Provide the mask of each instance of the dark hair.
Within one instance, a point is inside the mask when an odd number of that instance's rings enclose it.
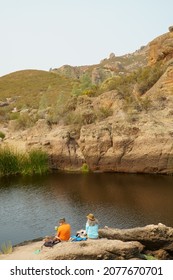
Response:
[[[61,218],[59,221],[59,223],[64,223],[65,222],[65,218]]]

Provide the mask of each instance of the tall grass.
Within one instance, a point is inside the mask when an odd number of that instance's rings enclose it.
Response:
[[[0,254],[11,254],[13,250],[13,249],[11,241],[6,242],[8,243],[3,243],[0,247],[1,247]]]
[[[0,175],[6,175],[15,174],[19,173],[20,169],[20,158],[18,154],[13,152],[8,148],[4,148],[6,149],[0,149]]]
[[[38,174],[42,174],[49,171],[48,159],[48,155],[44,152],[39,150],[33,150],[28,153],[19,153],[12,150],[8,148],[3,148],[5,149],[0,149],[0,176],[5,176],[19,174],[27,175]]]
[[[33,150],[29,152],[29,161],[32,167],[33,172],[37,174],[40,174],[45,173],[49,170],[48,161],[48,156],[45,152],[38,150]]]

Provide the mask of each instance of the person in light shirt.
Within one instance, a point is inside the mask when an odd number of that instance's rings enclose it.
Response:
[[[87,236],[89,239],[97,239],[98,237],[98,221],[94,216],[94,215],[90,213],[91,214],[88,214],[86,218],[87,218],[86,226],[86,230]]]

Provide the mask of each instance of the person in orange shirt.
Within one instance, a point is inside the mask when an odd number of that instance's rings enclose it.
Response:
[[[70,238],[71,232],[71,228],[70,224],[66,223],[66,222],[65,218],[61,218],[59,221],[59,226],[57,230],[57,233],[54,239],[54,241],[68,241]]]

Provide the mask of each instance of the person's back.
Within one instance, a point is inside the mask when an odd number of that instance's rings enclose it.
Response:
[[[61,241],[68,241],[70,238],[71,232],[71,228],[70,224],[66,223],[65,218],[63,218],[59,220],[59,222],[60,226],[59,226],[57,231],[56,238],[57,239]]]
[[[58,237],[59,237],[61,241],[68,241],[70,238],[71,227],[70,226],[68,223],[63,223],[65,224],[60,225],[58,229]]]
[[[87,237],[91,239],[97,239],[98,237],[98,220],[96,219],[95,218],[93,214],[89,214],[87,217],[86,227]]]

